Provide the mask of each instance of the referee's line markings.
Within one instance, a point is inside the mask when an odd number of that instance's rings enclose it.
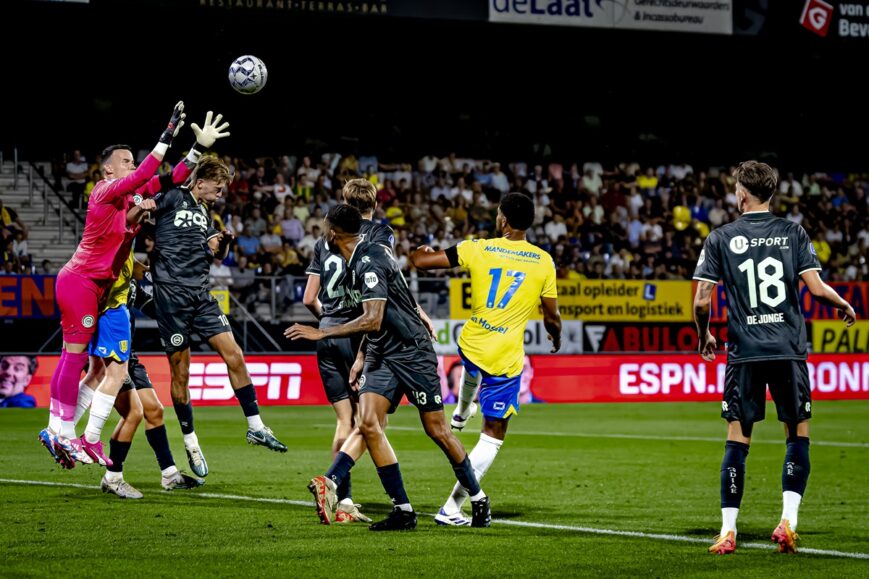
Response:
[[[493,524],[566,531],[591,534],[699,544],[709,544],[709,539],[668,534],[650,533],[579,526],[492,519]],[[185,497],[193,497],[239,501],[244,501],[310,507],[314,506],[313,502],[296,500],[201,492],[185,493]],[[100,490],[98,486],[74,483],[63,483],[47,481],[24,480],[0,478],[0,484],[61,487]],[[869,560],[869,553],[807,548],[799,548],[800,553],[842,558]],[[773,550],[777,548],[774,544],[752,543],[739,543],[741,549]],[[419,513],[425,516],[434,516],[426,513]]]
[[[715,442],[724,444],[725,440],[724,436],[718,438],[712,437],[670,436],[639,434],[600,433],[539,432],[519,431],[510,430],[509,435],[515,436],[577,437],[582,438],[600,438],[621,439],[690,442]],[[824,446],[854,448],[869,448],[869,443],[859,442],[847,442],[818,440],[812,439],[811,446]],[[393,426],[388,424],[387,430],[408,431],[417,431],[422,432],[422,427]],[[753,440],[751,444],[766,444],[783,445],[785,440]],[[314,425],[318,427],[334,429],[334,424],[324,424]]]

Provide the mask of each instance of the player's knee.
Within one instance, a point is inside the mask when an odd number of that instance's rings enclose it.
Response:
[[[150,406],[144,409],[144,416],[148,423],[155,426],[163,423],[164,417],[164,410],[162,404],[159,404],[155,406]]]
[[[341,416],[337,417],[337,421],[336,425],[338,434],[346,437],[353,429],[355,427],[354,418],[351,414],[348,416]]]
[[[174,397],[176,390],[181,391],[186,391],[189,380],[189,369],[185,368],[175,368],[173,372],[172,371],[171,387]]]
[[[128,423],[132,425],[136,425],[140,424],[144,417],[144,413],[142,407],[138,405],[132,405],[124,418]]]
[[[433,440],[437,442],[444,443],[447,441],[451,433],[447,428],[445,422],[441,421],[425,421],[424,427],[426,434]]]
[[[378,420],[373,418],[369,419],[363,418],[359,425],[360,432],[366,439],[372,436],[376,436],[380,434],[381,430],[380,424]]]
[[[244,359],[242,351],[238,345],[234,345],[226,354],[224,358],[227,368],[231,371],[238,371],[244,369]]]

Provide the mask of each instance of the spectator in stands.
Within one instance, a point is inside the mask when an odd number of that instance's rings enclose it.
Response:
[[[593,196],[598,196],[603,186],[603,182],[600,174],[597,173],[591,169],[587,169],[581,181],[581,190],[589,193]]]
[[[258,237],[253,234],[249,225],[245,225],[241,236],[237,240],[237,245],[240,249],[243,255],[249,258],[257,254],[260,248],[260,242]]]
[[[264,234],[267,228],[267,223],[262,214],[262,210],[258,207],[254,207],[249,218],[245,222],[245,226],[250,228],[250,233],[254,236],[258,237]]]
[[[27,232],[27,228],[16,212],[11,208],[4,205],[2,199],[0,199],[0,231],[4,238],[13,238],[16,231],[20,231]]]
[[[260,245],[263,251],[270,254],[276,254],[280,252],[283,245],[283,242],[281,236],[275,233],[273,229],[270,228],[259,237]]]
[[[84,193],[87,179],[89,175],[89,167],[87,163],[79,150],[74,150],[70,161],[66,165],[65,169],[68,182],[67,189],[71,194],[71,201],[73,208],[80,208],[82,197]]]
[[[43,259],[40,267],[37,273],[40,275],[53,275],[55,272],[52,264],[49,259]]]
[[[19,274],[18,269],[18,265],[17,261],[14,256],[10,256],[5,259],[3,263],[2,270],[0,270],[0,275],[10,276]]]
[[[492,167],[491,178],[491,186],[503,195],[509,192],[510,188],[509,180],[506,174],[501,171],[500,163],[495,162]]]
[[[215,258],[211,264],[209,274],[212,287],[222,289],[227,289],[232,283],[232,273],[230,268],[222,262],[219,258]]]

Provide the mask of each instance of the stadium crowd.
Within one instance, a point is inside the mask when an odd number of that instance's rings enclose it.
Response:
[[[285,156],[251,161],[226,156],[234,177],[224,198],[212,210],[217,224],[233,232],[237,238],[227,259],[211,268],[216,286],[228,286],[249,300],[263,288],[254,280],[262,276],[303,276],[326,211],[340,200],[341,183],[350,178],[362,176],[377,184],[379,205],[374,218],[392,226],[396,233],[396,258],[404,269],[409,270],[408,253],[423,242],[442,249],[468,237],[492,237],[498,200],[509,191],[523,191],[535,200],[536,214],[528,239],[553,255],[561,279],[690,279],[703,240],[710,230],[738,217],[731,168],[719,167],[697,170],[685,163],[645,167],[633,162],[606,167],[597,162],[504,163],[467,158],[426,156],[416,162],[383,163],[376,155],[324,154],[318,158]],[[868,174],[789,173],[782,175],[774,212],[802,225],[810,233],[828,281],[869,280]],[[80,199],[86,204],[89,192],[99,178],[99,158],[85,168],[78,151],[58,168],[76,205]],[[22,270],[21,243],[26,255],[26,227],[6,217],[10,210],[3,209],[3,270],[35,272],[28,256]],[[136,250],[146,252],[152,246],[147,231]]]
[[[442,249],[468,237],[484,238],[494,235],[495,214],[500,196],[511,191],[523,191],[535,200],[536,211],[533,230],[528,232],[529,240],[551,253],[562,279],[690,279],[703,241],[710,230],[738,217],[731,169],[715,167],[699,172],[684,163],[645,168],[634,162],[607,168],[596,162],[560,164],[502,163],[482,160],[427,156],[415,163],[381,163],[376,156],[326,155],[318,159],[288,157],[259,159],[251,165],[238,158],[226,158],[235,173],[226,198],[215,207],[214,218],[238,237],[228,261],[215,265],[213,274],[235,282],[237,275],[302,275],[321,230],[322,217],[339,199],[342,182],[357,175],[370,179],[379,189],[375,218],[392,226],[396,233],[396,257],[404,270],[409,269],[408,252],[424,243]],[[866,175],[808,174],[799,176],[783,175],[775,202],[776,213],[803,225],[812,237],[827,280],[834,281],[869,280],[869,266],[866,262],[869,233]]]

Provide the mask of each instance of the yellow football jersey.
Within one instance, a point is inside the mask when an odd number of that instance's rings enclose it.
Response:
[[[119,307],[122,305],[126,305],[129,297],[130,285],[133,276],[134,260],[133,250],[131,250],[129,255],[120,272],[118,279],[114,282],[109,291],[107,302],[102,311]]]
[[[469,271],[471,276],[472,315],[462,329],[458,343],[464,355],[487,373],[494,375],[517,376],[522,372],[524,357],[524,332],[528,320],[540,305],[541,297],[557,298],[555,267],[551,255],[528,242],[499,239],[462,241],[457,247],[460,266]]]

